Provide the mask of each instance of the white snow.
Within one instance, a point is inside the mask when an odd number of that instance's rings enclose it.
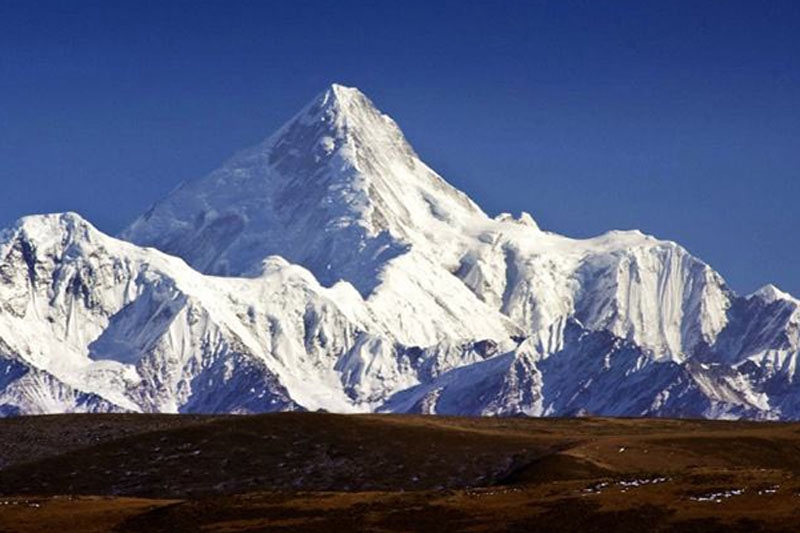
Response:
[[[0,413],[70,410],[195,411],[241,412],[306,408],[348,412],[383,410],[433,413],[558,415],[575,413],[772,418],[800,416],[796,393],[770,396],[776,375],[795,379],[800,341],[800,303],[771,285],[743,299],[728,289],[720,275],[675,243],[631,231],[611,231],[591,239],[573,239],[542,230],[530,214],[490,216],[420,160],[396,124],[358,90],[333,84],[264,142],[239,153],[208,176],[182,184],[124,231],[120,240],[104,235],[74,213],[26,217],[0,237]]]

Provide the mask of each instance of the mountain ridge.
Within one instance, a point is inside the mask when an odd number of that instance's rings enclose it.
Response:
[[[583,412],[612,415],[800,418],[800,390],[794,383],[800,344],[800,302],[770,284],[748,296],[737,296],[714,270],[678,245],[635,231],[611,231],[590,239],[573,239],[540,229],[531,214],[490,216],[421,161],[398,126],[358,90],[333,84],[262,143],[238,153],[209,175],[183,183],[115,238],[103,234],[75,213],[27,217],[0,234],[0,355],[9,360],[7,374],[18,377],[0,388],[0,413],[100,410],[187,412],[254,412],[303,409],[348,412],[379,411],[447,414],[551,416]],[[21,378],[44,371],[52,380],[32,382],[27,396],[7,393],[21,388]]]

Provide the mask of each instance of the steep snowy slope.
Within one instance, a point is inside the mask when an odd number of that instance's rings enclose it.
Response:
[[[47,414],[69,412],[124,412],[125,410],[105,400],[98,395],[80,391],[63,383],[52,375],[25,363],[4,343],[0,342],[0,417],[28,414]]]
[[[610,232],[591,239],[572,239],[542,230],[529,214],[489,216],[420,160],[393,120],[384,115],[358,90],[332,85],[265,142],[239,154],[206,177],[186,182],[133,223],[118,240],[103,234],[75,214],[29,216],[0,235],[0,415],[64,411],[253,412],[296,409],[486,415],[605,415],[800,418],[800,387],[795,379],[800,343],[800,302],[770,286],[746,298],[735,295],[716,272],[678,245],[632,231]]]
[[[499,342],[511,335],[541,335],[572,314],[591,328],[607,329],[647,347],[655,356],[681,359],[700,341],[711,342],[724,324],[730,297],[720,277],[680,247],[633,232],[616,232],[583,242],[543,232],[527,213],[516,219],[506,214],[492,220],[462,193],[448,184],[419,159],[393,120],[384,115],[359,90],[333,85],[266,141],[242,153],[205,178],[187,182],[155,206],[123,233],[123,238],[179,256],[203,272],[257,276],[263,258],[274,253],[307,267],[326,286],[342,278],[357,287],[386,327],[404,344],[425,346],[452,339],[491,338]]]
[[[478,243],[464,256],[456,274],[482,299],[491,304],[531,334],[549,337],[549,352],[559,347],[559,325],[568,317],[575,317],[590,329],[608,330],[645,348],[653,357],[682,360],[700,343],[711,343],[725,325],[732,295],[718,274],[674,243],[657,240],[637,232],[611,232],[593,239],[577,240],[539,231],[526,224],[514,225],[504,222],[486,228],[478,237]]]
[[[731,365],[751,381],[753,388],[769,398],[771,411],[782,418],[791,419],[800,418],[800,349],[800,301],[768,284],[758,291],[746,297],[737,298],[730,310],[730,321],[727,328],[720,334],[715,344],[701,357],[709,361]]]
[[[180,412],[252,412],[293,409],[323,409],[347,412],[369,410],[391,394],[433,374],[481,359],[484,349],[470,345],[445,344],[424,350],[407,348],[397,343],[374,317],[357,291],[345,282],[324,289],[309,272],[278,257],[266,257],[257,278],[214,277],[202,275],[177,258],[108,237],[75,214],[29,216],[0,236],[0,352],[5,369],[0,403],[5,413],[31,413],[64,410],[120,410]],[[25,384],[25,394],[16,392]]]
[[[367,296],[379,282],[376,276],[384,263],[406,252],[410,244],[444,247],[441,251],[455,257],[444,237],[452,236],[457,247],[461,230],[474,219],[487,220],[479,208],[420,161],[393,120],[379,112],[359,90],[332,85],[265,142],[235,156],[221,168],[203,179],[185,183],[131,226],[122,237],[137,243],[150,243],[181,257],[200,271],[230,275],[257,275],[263,257],[279,253],[290,261],[305,265],[326,285],[341,279],[358,278],[357,288]]]
[[[504,337],[515,330],[511,324],[480,301],[441,265],[442,261],[455,265],[464,245],[461,232],[472,223],[488,219],[476,205],[423,164],[406,141],[394,121],[379,112],[359,90],[333,85],[266,141],[242,153],[205,178],[185,183],[131,226],[121,237],[140,245],[153,246],[184,259],[197,269],[210,274],[258,276],[263,258],[274,253],[309,269],[326,286],[345,279],[372,300],[372,309],[403,343],[426,346],[453,337]]]
[[[218,289],[180,261],[151,250],[143,250],[101,234],[75,214],[27,217],[0,238],[0,333],[3,355],[34,370],[19,379],[45,372],[49,382],[37,385],[53,396],[63,389],[97,397],[121,410],[177,411],[201,401],[202,388],[194,385],[200,381],[219,379],[218,389],[235,388],[237,392],[228,404],[217,398],[206,406],[227,410],[245,409],[251,398],[240,389],[249,384],[263,401],[257,410],[291,408],[293,404],[260,357],[256,358],[229,324],[228,309],[220,309]],[[37,397],[5,399],[23,413],[59,410],[41,394]],[[226,375],[221,365],[238,360],[241,371]]]
[[[28,217],[3,235],[0,245],[0,295],[3,303],[0,315],[0,333],[4,353],[52,377],[52,388],[65,387],[96,395],[122,409],[152,411],[262,411],[298,408],[295,397],[313,406],[318,403],[335,406],[347,401],[329,390],[319,399],[313,387],[326,378],[324,371],[307,367],[353,344],[357,329],[327,295],[348,294],[348,287],[322,289],[306,271],[275,260],[259,279],[247,280],[205,278],[177,259],[106,237],[74,214]],[[35,400],[27,404],[22,400],[11,403],[24,412],[51,410]],[[287,368],[295,390],[291,398],[284,383],[277,376]],[[330,344],[320,350],[307,330],[311,328]],[[256,295],[252,303],[242,296]]]
[[[571,319],[563,329],[562,348],[553,353],[543,353],[540,347],[526,339],[514,350],[482,362],[452,370],[431,381],[402,391],[391,397],[381,409],[385,411],[474,416],[499,415],[562,416],[588,415],[617,416],[652,416],[765,419],[778,417],[769,411],[767,396],[752,391],[747,378],[728,366],[715,368],[692,361],[682,363],[666,360],[656,361],[644,354],[641,348],[606,331],[590,331]]]

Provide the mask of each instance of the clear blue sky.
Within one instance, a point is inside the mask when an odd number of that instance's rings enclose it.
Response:
[[[75,210],[112,234],[183,180],[208,173],[235,150],[259,142],[332,81],[358,86],[397,121],[425,160],[490,212],[529,210],[543,227],[573,236],[587,236],[618,228],[634,228],[679,242],[720,271],[734,289],[745,293],[769,281],[800,296],[800,2],[644,2],[411,2],[407,1],[309,2],[37,2],[0,0],[0,226],[28,213]]]

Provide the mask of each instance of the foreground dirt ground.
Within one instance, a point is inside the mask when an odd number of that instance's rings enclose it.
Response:
[[[800,525],[800,424],[789,424],[637,419],[474,419],[376,415],[346,416],[316,413],[289,413],[253,416],[74,415],[0,419],[0,531],[445,531],[799,531]]]

